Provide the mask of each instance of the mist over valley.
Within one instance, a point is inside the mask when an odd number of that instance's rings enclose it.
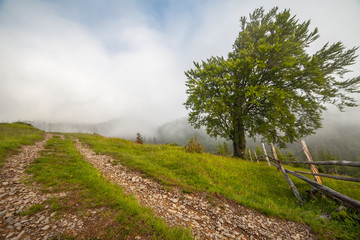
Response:
[[[212,138],[207,135],[205,129],[195,129],[187,122],[187,117],[183,117],[172,121],[157,125],[142,119],[116,119],[100,123],[88,124],[90,123],[55,123],[34,121],[30,123],[40,129],[49,132],[62,132],[83,133],[98,134],[107,137],[114,137],[135,140],[137,132],[141,134],[146,143],[157,144],[163,144],[165,143],[172,144],[176,143],[180,146],[186,146],[190,139],[196,136],[207,152],[218,153],[219,144],[221,144],[225,141],[229,148],[230,152],[232,151],[232,142],[221,138]],[[314,155],[315,160],[317,157],[318,151],[329,152],[337,159],[349,160],[353,161],[360,160],[360,122],[357,117],[358,113],[358,108],[348,109],[344,112],[340,112],[333,107],[328,111],[324,112],[323,128],[318,129],[316,134],[306,137],[305,140]],[[289,152],[296,154],[303,150],[299,141],[292,144],[287,144],[287,148],[280,150],[284,153]],[[257,145],[261,145],[261,139],[254,140],[248,137],[247,142],[247,147],[253,151]],[[305,160],[304,155],[300,155],[299,158]]]

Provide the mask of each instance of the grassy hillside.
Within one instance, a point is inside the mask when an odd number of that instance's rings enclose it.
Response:
[[[209,198],[214,193],[220,194],[239,203],[259,210],[269,215],[274,215],[284,218],[308,224],[318,233],[321,238],[355,239],[360,237],[360,230],[359,223],[355,223],[349,216],[356,214],[350,210],[341,217],[334,215],[335,220],[326,220],[318,219],[320,215],[332,212],[339,206],[333,201],[321,197],[311,198],[305,193],[311,187],[300,180],[293,178],[292,179],[305,200],[304,206],[298,205],[294,196],[281,173],[263,163],[258,164],[228,157],[224,157],[208,154],[193,154],[185,152],[183,148],[166,145],[141,145],[125,140],[113,138],[105,138],[98,135],[75,134],[82,141],[90,145],[96,153],[108,154],[114,157],[123,164],[133,169],[139,170],[145,174],[169,186],[181,186],[184,192],[199,191],[205,191],[209,193]],[[360,184],[334,181],[330,179],[324,179],[324,183],[328,186],[355,199],[360,200]]]
[[[30,125],[22,123],[15,123],[11,124],[7,123],[0,123],[0,168],[4,163],[4,161],[7,156],[14,153],[17,149],[21,147],[22,144],[33,144],[34,142],[43,138],[43,132],[35,128]]]
[[[144,238],[161,239],[192,239],[189,232],[180,228],[171,228],[164,223],[160,218],[155,217],[153,213],[150,209],[140,206],[132,196],[125,195],[119,186],[111,183],[105,179],[98,170],[93,167],[90,163],[83,161],[81,154],[77,151],[71,138],[62,139],[58,137],[51,138],[45,147],[46,150],[42,152],[42,157],[36,160],[26,171],[33,174],[35,181],[43,185],[44,191],[58,192],[67,191],[69,196],[68,200],[53,199],[53,210],[57,212],[58,216],[71,212],[78,212],[79,215],[83,214],[84,210],[103,207],[107,210],[103,214],[107,218],[103,220],[105,224],[99,222],[98,225],[92,227],[92,236],[82,236],[88,239],[133,239],[140,236]],[[69,239],[78,239],[74,238],[69,236]]]
[[[140,206],[136,200],[131,196],[125,195],[119,186],[111,183],[102,176],[100,172],[89,163],[84,161],[81,155],[75,147],[72,139],[68,137],[65,139],[56,136],[47,142],[45,150],[41,152],[41,157],[37,159],[30,165],[26,171],[34,176],[26,180],[29,185],[33,180],[41,185],[42,191],[54,193],[59,192],[67,192],[68,197],[62,198],[55,197],[47,202],[30,206],[29,209],[23,211],[20,215],[32,215],[42,211],[46,205],[50,204],[50,211],[54,212],[58,218],[70,213],[86,214],[86,209],[104,209],[102,213],[103,219],[100,219],[96,226],[90,226],[90,231],[85,232],[83,237],[87,239],[133,239],[140,236],[144,238],[161,239],[193,239],[189,231],[182,228],[172,228],[165,224],[162,219],[156,217],[150,209]],[[16,151],[23,144],[33,144],[34,141],[43,139],[43,132],[26,124],[10,124],[0,123],[0,154],[2,163],[4,163],[6,157],[17,152]],[[79,239],[70,235],[68,236],[57,236],[62,239]]]
[[[130,141],[114,138],[106,138],[98,135],[84,134],[72,134],[89,145],[94,151],[98,153],[111,155],[124,165],[139,171],[169,187],[178,186],[185,192],[191,192],[200,191],[208,193],[209,200],[216,194],[220,194],[241,204],[253,208],[270,215],[305,223],[312,227],[322,239],[360,239],[360,226],[353,217],[360,218],[359,214],[349,209],[338,213],[333,212],[339,205],[333,201],[322,197],[309,197],[306,192],[311,187],[298,179],[291,177],[304,199],[304,205],[298,205],[294,196],[281,173],[272,167],[268,167],[266,163],[254,163],[229,157],[223,157],[205,153],[201,154],[193,154],[185,152],[184,148],[165,145],[136,144]],[[102,206],[108,209],[109,215],[114,217],[109,229],[105,229],[107,235],[102,237],[123,236],[132,238],[136,235],[147,236],[163,239],[187,239],[192,238],[186,230],[170,228],[159,219],[153,215],[152,211],[142,207],[132,198],[124,194],[119,186],[112,184],[102,177],[99,171],[86,162],[75,148],[72,140],[67,133],[67,139],[55,138],[49,141],[41,158],[35,161],[28,170],[34,177],[34,181],[41,183],[45,191],[71,191],[71,201],[65,202],[55,199],[52,205],[55,211],[63,213],[76,210],[71,207],[74,200],[83,209]],[[4,161],[5,157],[12,153],[23,144],[31,144],[36,140],[42,139],[42,132],[30,126],[22,124],[0,124],[0,160]],[[355,199],[360,200],[360,184],[323,179],[326,185]],[[319,215],[333,213],[333,220],[321,220]]]

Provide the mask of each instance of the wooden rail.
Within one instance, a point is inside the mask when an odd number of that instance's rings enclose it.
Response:
[[[317,174],[301,171],[295,171],[295,173],[299,173],[304,174],[320,176],[324,177],[329,178],[340,180],[346,181],[359,182],[360,182],[360,178],[345,177],[341,176],[336,176],[327,174],[323,174],[319,173]]]
[[[347,161],[344,160],[340,161],[318,161],[314,162],[296,161],[281,161],[282,163],[286,163],[303,164],[322,165],[332,165],[345,166],[360,167],[360,161]]]
[[[325,195],[332,198],[336,199],[353,208],[360,213],[360,202],[347,196],[340,193],[330,188],[319,183],[299,174],[288,169],[284,169],[285,172],[307,182],[320,192]],[[281,165],[276,164],[271,161],[269,161],[272,165],[278,168],[280,168]],[[273,158],[268,156],[268,159],[274,160]],[[294,195],[298,198],[297,194]]]
[[[339,161],[318,161],[314,162],[311,157],[306,145],[304,141],[302,141],[303,150],[308,160],[309,161],[280,161],[277,156],[275,149],[272,143],[270,143],[270,148],[272,152],[273,157],[268,156],[265,147],[264,143],[262,143],[264,155],[258,157],[255,155],[257,160],[266,161],[269,165],[272,165],[282,172],[297,199],[302,203],[302,199],[300,194],[291,180],[287,174],[289,174],[302,180],[310,184],[314,188],[321,193],[326,196],[331,197],[353,208],[360,213],[360,202],[347,196],[340,193],[328,187],[323,185],[320,177],[324,177],[331,178],[339,180],[356,182],[360,182],[360,178],[347,177],[343,176],[337,176],[326,174],[319,173],[315,165],[330,165],[343,166],[360,167],[360,161],[347,161],[343,160]],[[302,164],[306,164],[310,165],[312,173],[303,171],[292,171],[283,167],[282,163]],[[314,176],[316,181],[314,181],[300,174],[306,174]]]

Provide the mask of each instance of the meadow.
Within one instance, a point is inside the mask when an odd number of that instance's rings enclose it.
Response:
[[[73,134],[89,146],[97,153],[111,155],[122,164],[130,168],[141,172],[146,176],[156,180],[169,187],[176,186],[181,187],[184,192],[207,192],[210,199],[213,194],[219,194],[238,203],[269,215],[304,223],[312,227],[320,238],[357,239],[360,235],[359,223],[355,218],[359,218],[359,214],[350,209],[339,214],[335,213],[340,204],[330,199],[320,196],[310,196],[306,191],[311,189],[310,185],[296,178],[291,177],[304,199],[303,205],[298,204],[296,199],[282,174],[273,167],[269,167],[265,162],[256,163],[230,157],[226,157],[205,153],[187,153],[182,146],[138,144],[131,141],[115,138],[106,138],[98,135],[84,134]],[[344,182],[323,178],[324,184],[352,198],[360,200],[360,183]],[[319,216],[333,212],[333,220],[323,220]],[[291,170],[302,170],[292,167],[287,167]]]
[[[31,125],[19,122],[20,123],[12,123],[14,124],[6,123],[0,123],[0,167],[3,166],[6,157],[16,153],[22,145],[29,145],[34,143],[35,141],[43,139],[43,131],[42,131],[31,126]]]
[[[190,153],[185,151],[184,147],[166,145],[138,144],[132,141],[116,138],[108,138],[92,134],[65,134],[65,140],[57,136],[49,140],[41,156],[31,164],[27,170],[33,177],[27,181],[33,181],[41,184],[43,192],[70,192],[71,199],[67,201],[56,199],[52,200],[51,207],[61,215],[67,212],[102,207],[107,209],[108,215],[112,219],[109,227],[101,230],[103,239],[134,237],[138,235],[155,239],[192,239],[190,231],[186,229],[169,227],[149,209],[139,205],[133,197],[125,194],[119,186],[111,183],[96,169],[90,164],[84,161],[81,155],[74,146],[73,136],[89,146],[98,154],[104,154],[112,156],[115,160],[131,169],[142,173],[144,177],[150,178],[162,184],[167,188],[178,187],[185,193],[201,192],[207,194],[209,201],[215,196],[220,195],[237,203],[259,211],[267,215],[308,224],[314,231],[320,239],[360,239],[360,214],[353,210],[348,208],[339,212],[334,211],[341,205],[335,201],[318,195],[314,196],[309,195],[307,191],[311,189],[310,185],[296,178],[290,176],[305,201],[301,206],[297,201],[281,172],[263,162],[257,163],[235,158],[205,153]],[[43,139],[43,132],[28,125],[19,123],[15,124],[2,124],[0,126],[0,159],[3,164],[7,156],[18,152],[22,144],[32,144],[36,141]],[[360,184],[323,178],[324,184],[356,200],[360,200]],[[40,205],[26,210],[23,214],[32,214],[43,210],[44,206]],[[331,213],[332,219],[324,220],[319,216]],[[301,170],[288,166],[292,170]],[[74,202],[78,206],[74,209]]]

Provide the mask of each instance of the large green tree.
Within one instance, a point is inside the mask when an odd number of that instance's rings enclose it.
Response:
[[[186,83],[188,98],[184,104],[186,108],[190,109],[188,121],[197,128],[205,125],[208,135],[215,137],[223,137],[233,142],[235,157],[244,157],[246,144],[245,136],[253,137],[260,136],[262,139],[282,145],[287,142],[292,142],[315,132],[321,125],[321,114],[326,108],[326,103],[335,104],[341,111],[345,107],[351,107],[356,106],[356,102],[350,93],[359,93],[360,77],[347,79],[343,76],[350,71],[347,67],[355,63],[357,47],[346,49],[342,43],[326,44],[315,52],[310,46],[319,36],[317,28],[309,30],[310,21],[301,22],[291,15],[289,10],[279,11],[277,7],[265,12],[263,8],[256,9],[248,18],[241,17],[241,29],[231,51],[227,57],[212,57],[200,63],[194,62],[195,67],[185,72],[187,79]]]

